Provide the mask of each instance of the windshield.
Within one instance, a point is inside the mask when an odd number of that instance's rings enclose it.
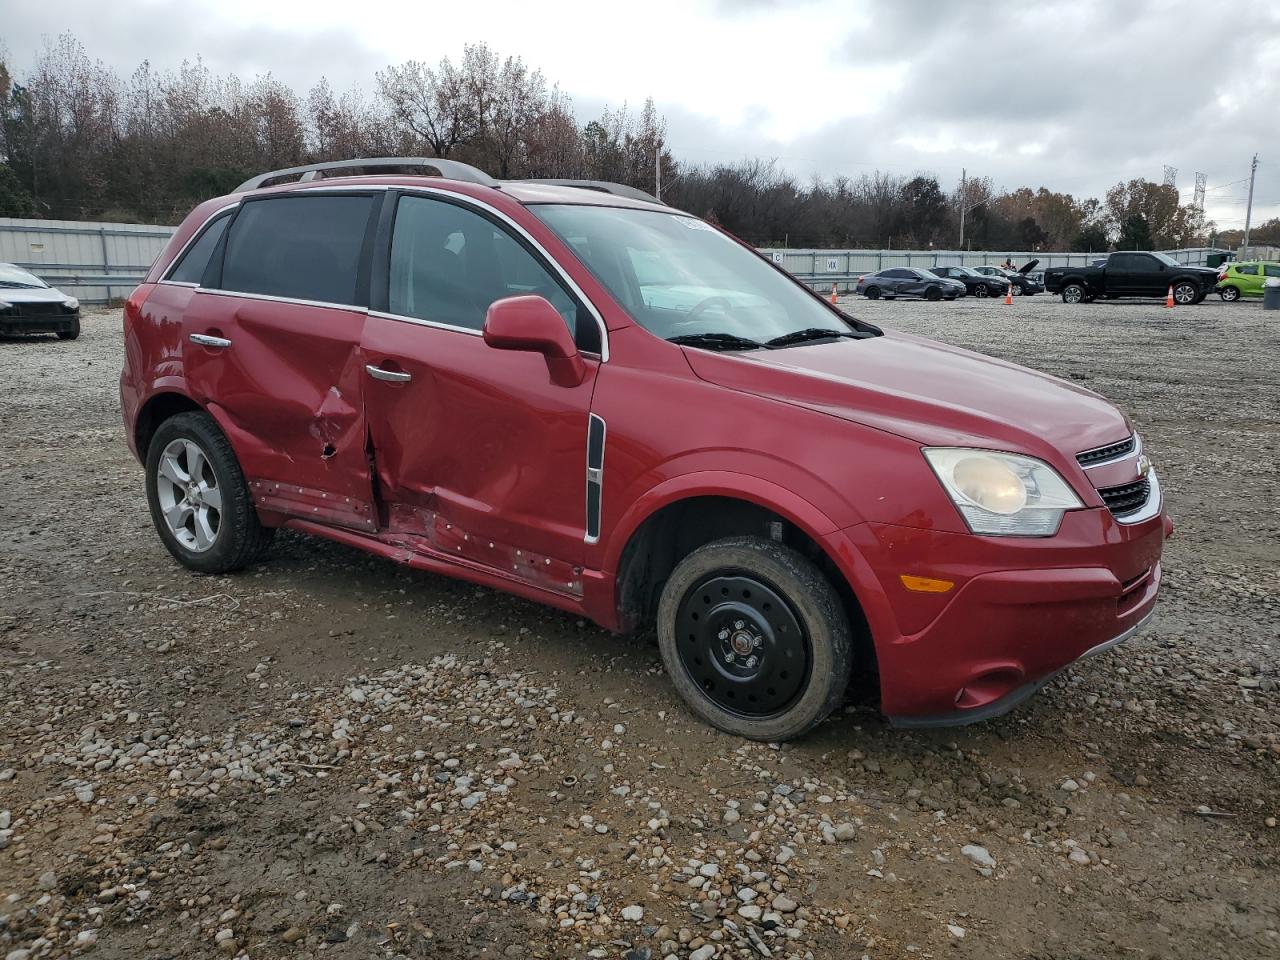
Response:
[[[530,205],[530,209],[568,245],[636,322],[662,339],[717,337],[730,348],[746,349],[806,331],[809,339],[820,339],[822,330],[837,338],[857,329],[756,255],[697,218],[671,213],[638,209],[574,205]],[[738,338],[736,345],[726,337]]]
[[[11,264],[0,264],[0,285],[9,288],[25,288],[42,289],[48,287],[43,281],[26,271]]]

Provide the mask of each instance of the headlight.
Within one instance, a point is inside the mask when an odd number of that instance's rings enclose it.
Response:
[[[1082,508],[1083,504],[1057,472],[1040,460],[1015,454],[960,448],[924,448],[923,453],[972,532],[976,534],[1007,536],[1050,536],[1056,533],[1065,511]]]
[[[79,308],[80,304],[77,298],[71,297],[67,297],[64,302],[65,307],[70,310],[75,310]]]

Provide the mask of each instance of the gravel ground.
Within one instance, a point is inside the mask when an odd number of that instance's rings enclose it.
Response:
[[[124,447],[115,390],[122,349],[119,312],[88,314],[80,341],[0,339],[0,956],[9,960],[82,954],[126,958],[226,956],[741,958],[1202,958],[1280,956],[1280,711],[1277,622],[1280,605],[1280,317],[1249,303],[1163,310],[1158,303],[1103,303],[1069,308],[1040,296],[1014,302],[851,302],[856,314],[1045,369],[1105,393],[1129,411],[1149,444],[1179,530],[1167,549],[1164,600],[1151,630],[1115,651],[1070,670],[1012,716],[976,727],[928,733],[892,732],[872,709],[852,705],[805,740],[778,748],[735,740],[697,724],[675,700],[653,647],[501,594],[405,570],[333,544],[282,533],[266,563],[235,577],[196,577],[172,563],[149,526],[140,471]]]

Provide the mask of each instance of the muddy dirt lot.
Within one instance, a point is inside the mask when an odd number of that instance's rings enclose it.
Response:
[[[231,578],[194,577],[169,559],[150,527],[139,469],[124,448],[115,392],[122,346],[118,311],[88,315],[80,341],[0,339],[0,956],[11,960],[85,953],[114,958],[272,957],[951,958],[1203,958],[1280,956],[1280,467],[1280,316],[1250,303],[1164,310],[1158,303],[1074,306],[1040,297],[1014,303],[851,302],[856,314],[1045,369],[1105,393],[1131,412],[1161,473],[1178,532],[1168,547],[1163,605],[1148,633],[1065,674],[1011,717],[962,730],[907,734],[890,730],[872,708],[852,705],[803,741],[778,748],[737,741],[697,724],[673,697],[653,646],[490,591],[408,571],[345,548],[286,532],[263,565]]]

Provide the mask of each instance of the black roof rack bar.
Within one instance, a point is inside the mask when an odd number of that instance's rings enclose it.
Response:
[[[581,188],[653,203],[663,203],[654,196],[640,189],[623,184],[605,181],[570,179],[556,179],[552,178],[544,179],[535,178],[514,182],[523,183],[532,183]]]
[[[272,171],[253,177],[238,186],[234,192],[239,193],[259,188],[273,181],[299,175],[297,182],[308,182],[325,178],[328,171],[353,171],[336,174],[340,176],[357,176],[362,171],[384,168],[422,167],[436,170],[439,176],[443,178],[494,187],[498,187],[498,182],[474,166],[457,161],[437,158],[409,157],[381,157],[322,162]]]

